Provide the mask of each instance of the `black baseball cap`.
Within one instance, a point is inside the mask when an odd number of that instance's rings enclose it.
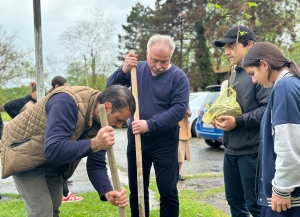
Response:
[[[223,39],[215,41],[215,43],[214,43],[216,47],[224,47],[226,43],[227,44],[230,44],[235,42],[237,37],[238,26],[232,28],[227,31]],[[244,39],[245,40],[251,40],[256,41],[256,37],[253,31],[250,29],[244,26],[240,26],[240,27],[239,31],[244,33],[246,34],[242,34],[244,35],[239,34],[238,40]]]

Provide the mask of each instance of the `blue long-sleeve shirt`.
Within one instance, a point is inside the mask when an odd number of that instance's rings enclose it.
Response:
[[[152,75],[149,67],[146,61],[139,61],[137,67],[137,81],[138,89],[139,115],[141,120],[146,120],[149,128],[150,132],[164,131],[170,129],[178,124],[186,114],[189,98],[189,88],[190,90],[188,79],[185,73],[175,65],[172,65],[168,70],[161,74],[154,76]],[[131,86],[131,72],[124,73],[121,66],[108,78],[107,87],[116,84]]]
[[[101,197],[105,201],[104,194],[112,190],[112,187],[108,177],[105,159],[106,151],[100,151],[94,154],[91,148],[91,139],[86,139],[82,138],[82,140],[75,141],[69,140],[72,136],[76,126],[78,114],[78,109],[75,101],[68,93],[58,93],[51,97],[46,104],[47,123],[45,136],[44,153],[48,163],[53,164],[68,164],[84,157],[87,157],[87,170],[89,178],[95,188]]]

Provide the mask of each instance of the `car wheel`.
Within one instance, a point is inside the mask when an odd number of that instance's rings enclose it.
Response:
[[[205,140],[205,143],[213,148],[219,148],[222,144],[222,143],[216,140]]]
[[[192,124],[191,129],[191,136],[193,137],[197,137],[196,130],[196,125],[197,119],[195,119]]]

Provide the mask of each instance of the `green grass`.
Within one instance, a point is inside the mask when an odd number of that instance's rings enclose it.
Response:
[[[90,217],[115,217],[119,216],[117,207],[113,206],[109,203],[100,201],[98,194],[95,192],[90,193],[78,194],[75,194],[84,198],[83,201],[75,203],[63,203],[60,209],[61,213],[60,214],[61,217],[83,217],[81,216]],[[189,190],[184,190],[179,193],[180,207],[180,217],[229,217],[212,205],[205,204],[198,201],[202,198],[209,197],[209,196],[220,192],[224,192],[224,188],[213,188],[201,193],[195,191]],[[23,200],[21,200],[19,195],[13,194],[2,194],[2,196],[12,198],[12,200],[6,201],[0,201],[0,205],[1,209],[0,213],[0,217],[5,217],[9,216],[18,217],[26,217],[25,206]],[[155,198],[158,202],[159,198],[159,195],[155,181],[151,181],[149,188],[155,192]],[[158,208],[150,210],[150,217],[159,217],[159,212]],[[130,216],[130,209],[127,205],[126,210],[127,216]],[[128,187],[124,186],[127,190],[129,193]]]
[[[199,202],[200,197],[201,198],[207,197],[209,196],[217,193],[224,192],[224,188],[222,187],[220,188],[216,188],[210,189],[206,191],[203,193],[198,193],[195,191],[190,190],[186,190],[180,191],[179,195],[180,205],[180,217],[214,217],[229,217],[224,212],[211,205]],[[151,181],[150,184],[149,189],[150,189],[155,192],[155,198],[158,202],[159,196],[157,186],[155,181]],[[159,216],[159,211],[157,210],[151,210],[151,215],[149,216]]]
[[[11,120],[11,117],[5,112],[1,112],[2,121],[5,122],[7,122]]]

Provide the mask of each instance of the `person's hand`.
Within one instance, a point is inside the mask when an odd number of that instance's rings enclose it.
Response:
[[[115,140],[114,131],[112,127],[111,126],[107,126],[100,129],[97,134],[96,137],[92,138],[91,143],[91,147],[94,153],[102,150],[106,150],[110,148],[111,146],[115,144]]]
[[[130,53],[126,55],[124,63],[122,67],[122,71],[125,73],[129,72],[130,71],[132,67],[136,67],[138,62],[137,57],[138,59],[138,55],[133,53]]]
[[[226,131],[229,131],[235,128],[236,126],[235,117],[231,116],[219,116],[215,121],[214,125],[219,129]]]
[[[122,186],[121,188],[121,191],[111,191],[106,193],[105,196],[110,203],[115,206],[124,207],[128,205],[128,201],[126,193],[126,188],[125,190]]]
[[[280,197],[274,193],[272,193],[271,203],[272,207],[272,210],[276,212],[286,211],[286,210],[291,208],[291,199],[289,198],[284,198]]]
[[[138,121],[134,121],[133,120],[132,125],[133,134],[137,134],[144,133],[149,131],[148,125],[146,121],[147,120],[136,120]]]

